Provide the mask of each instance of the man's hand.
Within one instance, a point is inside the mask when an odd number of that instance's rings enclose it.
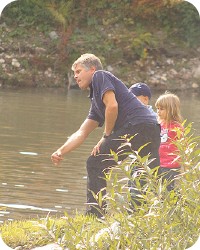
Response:
[[[95,156],[100,153],[100,146],[104,140],[107,140],[105,138],[101,138],[99,142],[97,144],[93,149],[91,153],[91,155],[94,155]]]
[[[59,164],[62,159],[63,161],[63,158],[61,152],[57,151],[55,152],[51,155],[51,159],[54,164],[54,165],[58,165]]]

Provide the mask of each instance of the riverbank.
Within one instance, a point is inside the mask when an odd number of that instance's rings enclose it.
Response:
[[[59,59],[56,50],[51,52],[51,46],[55,42],[51,36],[51,32],[45,35],[37,30],[31,32],[32,35],[25,38],[17,39],[12,37],[5,37],[13,30],[4,23],[0,27],[4,29],[4,41],[2,38],[0,49],[0,66],[1,70],[0,83],[0,87],[62,87],[67,88],[74,87],[75,83],[70,69],[64,74],[62,70],[63,66],[59,69]],[[115,64],[110,64],[106,63],[105,69],[112,72],[120,78],[129,86],[137,82],[147,82],[151,88],[157,90],[177,90],[194,89],[199,91],[200,87],[200,60],[197,54],[200,53],[200,48],[183,51],[176,46],[173,48],[169,48],[159,55],[150,55],[143,59],[139,59],[128,62],[122,57],[118,59]]]
[[[121,22],[114,21],[110,15],[107,16],[107,21],[99,21],[103,18],[97,16],[95,24],[84,23],[76,27],[72,33],[64,32],[59,25],[54,25],[52,16],[49,23],[39,23],[36,25],[31,25],[28,17],[24,20],[17,23],[11,18],[6,16],[9,11],[9,7],[2,16],[0,22],[0,31],[1,35],[0,44],[0,87],[38,87],[69,88],[75,86],[71,69],[71,64],[80,54],[88,52],[97,54],[101,59],[105,69],[112,72],[121,79],[129,86],[137,82],[147,82],[153,90],[173,90],[194,89],[199,92],[200,86],[200,61],[199,57],[200,49],[198,40],[199,36],[192,38],[190,32],[186,26],[185,31],[183,35],[184,28],[179,24],[180,32],[166,19],[167,26],[164,26],[158,18],[153,17],[148,21],[139,19],[137,24],[134,18],[127,19],[123,17]],[[190,19],[193,31],[194,36],[196,27]],[[183,41],[182,37],[188,38]],[[182,10],[187,9],[186,5]],[[171,24],[171,31],[168,30]],[[34,16],[32,22],[35,23]]]

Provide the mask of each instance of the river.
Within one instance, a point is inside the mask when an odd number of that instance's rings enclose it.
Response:
[[[37,218],[46,216],[49,212],[52,215],[64,215],[64,211],[73,215],[76,211],[84,213],[86,197],[86,175],[85,162],[93,146],[100,139],[102,132],[101,127],[91,134],[82,146],[66,156],[61,165],[56,167],[51,163],[50,156],[58,147],[66,141],[67,137],[77,129],[87,115],[90,103],[87,97],[88,91],[83,92],[79,90],[71,90],[67,91],[63,89],[16,89],[8,90],[0,89],[0,167],[1,171],[0,178],[0,224],[8,220]],[[200,123],[200,93],[187,91],[177,93],[181,100],[182,116],[190,122],[194,122],[193,127],[199,135]],[[151,102],[152,106],[160,93],[153,93],[153,97]]]

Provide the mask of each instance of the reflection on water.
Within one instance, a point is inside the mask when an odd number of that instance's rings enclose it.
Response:
[[[96,133],[92,133],[86,141],[80,148],[66,156],[61,165],[56,167],[51,164],[50,156],[67,138],[72,133],[77,129],[87,115],[90,103],[87,97],[88,92],[82,92],[78,90],[71,90],[67,93],[62,90],[0,90],[0,165],[1,169],[0,182],[0,221],[46,216],[49,210],[51,215],[62,215],[65,211],[70,214],[77,210],[84,213],[86,197],[86,177],[85,162],[93,146],[100,138],[102,130],[98,128]],[[178,93],[181,99],[183,116],[194,123],[194,127],[199,131],[200,125],[200,102],[199,93]],[[152,102],[152,106],[159,94],[155,93]]]

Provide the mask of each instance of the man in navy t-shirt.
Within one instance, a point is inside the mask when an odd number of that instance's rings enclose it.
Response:
[[[100,208],[95,199],[93,193],[97,194],[106,187],[105,173],[112,165],[117,165],[110,154],[111,150],[117,153],[120,145],[126,141],[125,135],[132,136],[131,142],[131,149],[124,147],[123,150],[129,152],[132,150],[136,151],[143,145],[149,143],[140,152],[141,157],[150,154],[150,159],[155,159],[148,165],[152,168],[160,165],[158,149],[160,144],[160,127],[154,115],[129,91],[125,84],[111,73],[107,71],[102,70],[102,65],[99,58],[92,54],[84,54],[76,60],[72,66],[74,73],[74,77],[78,85],[82,89],[90,89],[91,106],[87,117],[78,130],[73,134],[69,138],[57,151],[52,154],[51,159],[56,166],[63,158],[63,155],[68,153],[80,146],[94,129],[104,125],[104,131],[102,137],[94,147],[87,161],[87,171],[88,175],[87,182],[87,214],[93,214],[99,217],[103,216],[105,204]],[[119,154],[119,160],[123,160],[126,154]],[[105,190],[102,192],[105,194]]]

